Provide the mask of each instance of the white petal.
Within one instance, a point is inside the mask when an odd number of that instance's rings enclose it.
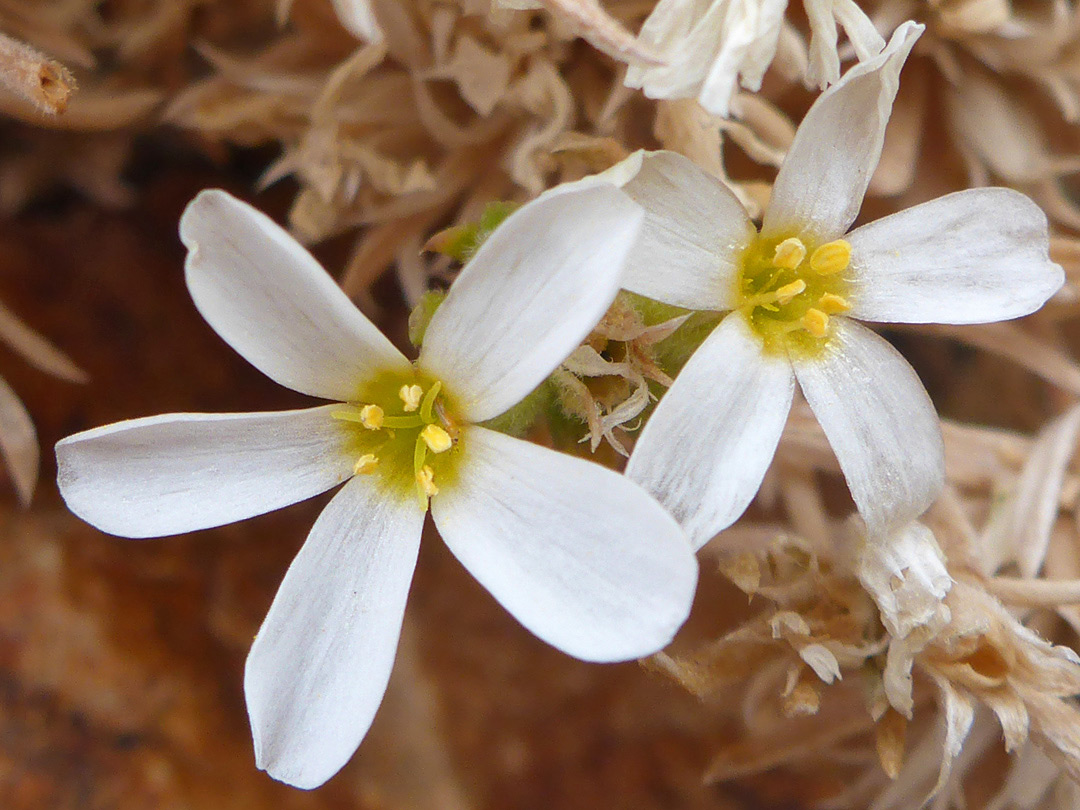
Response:
[[[837,20],[844,29],[859,60],[865,61],[880,53],[884,48],[886,43],[870,19],[853,0],[834,0],[833,13]]]
[[[622,187],[624,191],[646,211],[641,234],[629,257],[623,281],[623,288],[656,300],[691,309],[730,310],[738,258],[756,232],[743,206],[725,185],[683,156],[673,152],[638,152],[623,162],[639,161],[641,169]]]
[[[708,71],[704,78],[698,97],[700,104],[712,114],[727,116],[731,99],[736,89],[737,78],[757,38],[760,12],[760,0],[737,0],[730,3],[725,17],[723,35]]]
[[[354,458],[347,451],[347,432],[329,413],[340,406],[330,405],[307,410],[246,414],[170,414],[120,422],[70,436],[56,444],[59,490],[72,512],[103,531],[120,536],[142,538],[170,535],[227,524],[298,502],[333,487],[351,475]]]
[[[29,505],[35,488],[38,475],[40,453],[37,436],[31,417],[17,395],[4,380],[0,378],[0,451],[21,503],[25,506]]]
[[[672,99],[696,96],[703,107],[714,115],[727,116],[737,77],[741,74],[744,86],[755,89],[760,86],[762,76],[775,54],[787,0],[660,0],[642,27],[638,40],[664,56],[664,64],[630,67],[624,80],[627,87],[642,88],[646,97]]]
[[[188,206],[180,221],[180,237],[189,250],[186,265],[187,284],[197,307],[214,330],[253,365],[280,384],[306,394],[339,401],[355,399],[359,388],[384,368],[408,370],[408,361],[353,304],[310,254],[270,218],[220,189],[201,192]]]
[[[755,92],[760,90],[765,73],[775,58],[779,40],[784,24],[784,17],[788,0],[759,0],[760,5],[756,27],[756,37],[744,57],[741,68],[741,86]]]
[[[807,82],[823,89],[828,85],[836,82],[839,76],[840,63],[837,48],[838,33],[833,15],[834,0],[803,0],[811,33],[811,40],[809,46],[809,63],[807,69]]]
[[[731,10],[730,3],[717,0],[660,0],[643,24],[639,34],[640,41],[665,58],[665,64],[657,66],[629,66],[624,82],[630,88],[641,88],[648,98],[672,98],[691,97],[697,94],[708,66],[713,62],[717,49],[723,45],[725,20]]]
[[[890,533],[920,516],[936,498],[944,484],[944,448],[936,412],[914,370],[888,342],[854,321],[841,317],[831,320],[833,331],[825,356],[793,360],[797,380],[836,454],[854,500],[871,534]]]
[[[442,537],[464,566],[531,632],[566,653],[588,661],[621,661],[649,655],[667,644],[688,615],[696,586],[698,564],[683,532],[654,500],[624,477],[602,466],[478,427],[468,428],[459,480],[432,499],[432,514]]]
[[[639,232],[644,212],[623,193],[611,185],[597,184],[563,193],[542,196],[513,213],[484,244],[462,272],[428,325],[418,365],[443,382],[467,421],[478,422],[497,416],[526,396],[562,362],[599,321],[619,289],[626,258]]]
[[[1021,193],[1006,188],[981,188],[957,192],[886,217],[852,231],[847,238],[852,246],[853,295],[851,316],[870,321],[961,324],[984,323],[1015,318],[1035,311],[1064,283],[1063,269],[1049,260],[1048,221],[1039,207]]]
[[[765,355],[742,315],[734,313],[725,318],[688,361],[653,413],[635,446],[625,473],[657,498],[683,526],[697,548],[735,521],[745,511],[758,489],[773,456],[791,406],[795,380],[788,358]]]
[[[368,730],[385,691],[394,660],[409,587],[416,562],[425,513],[413,499],[386,498],[369,477],[356,476],[331,501],[316,522],[285,577],[249,653],[245,669],[244,686],[258,767],[280,781],[305,789],[317,787],[334,775],[350,758]]]
[[[853,67],[836,83],[820,96],[804,117],[774,184],[771,200],[765,214],[763,232],[788,231],[811,234],[822,241],[840,237],[855,219],[871,176],[880,158],[886,126],[897,90],[900,70],[924,26],[908,22],[897,28],[887,47],[877,56]]]
[[[364,41],[371,43],[381,42],[384,34],[379,26],[370,0],[333,0],[333,4],[338,17],[344,27],[355,36]]]

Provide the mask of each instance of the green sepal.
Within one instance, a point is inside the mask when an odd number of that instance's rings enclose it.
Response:
[[[504,413],[482,423],[483,427],[512,436],[519,437],[525,436],[547,410],[554,406],[557,399],[550,376],[523,399]]]
[[[519,204],[505,201],[494,201],[487,204],[477,221],[447,228],[433,235],[425,245],[425,249],[446,255],[461,263],[465,263],[473,257],[483,243],[504,220],[519,207]]]

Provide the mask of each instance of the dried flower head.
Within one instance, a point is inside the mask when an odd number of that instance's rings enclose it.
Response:
[[[748,90],[760,90],[764,74],[775,57],[782,38],[786,40],[788,74],[802,72],[790,40],[795,36],[784,18],[787,0],[714,0],[704,3],[693,0],[660,0],[642,28],[639,39],[664,59],[662,66],[633,66],[627,71],[626,86],[640,88],[650,98],[675,98],[696,97],[707,111],[726,116],[738,83]],[[805,74],[807,81],[823,88],[839,79],[840,61],[837,48],[837,22],[842,26],[860,60],[868,60],[879,53],[886,44],[869,19],[853,0],[804,0],[812,34]]]

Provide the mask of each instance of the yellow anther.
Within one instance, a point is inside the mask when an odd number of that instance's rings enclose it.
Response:
[[[441,426],[434,424],[429,424],[421,431],[420,435],[430,451],[436,454],[442,453],[450,449],[453,443],[450,435]]]
[[[382,427],[384,419],[384,411],[380,406],[373,404],[368,404],[363,407],[360,412],[360,419],[364,427],[370,430],[377,430]]]
[[[819,246],[812,254],[810,260],[810,265],[813,270],[822,275],[831,275],[842,271],[848,268],[851,258],[851,246],[846,240],[840,239]]]
[[[776,294],[777,303],[784,305],[788,303],[795,297],[804,291],[807,285],[803,279],[798,279],[777,289]]]
[[[776,246],[773,263],[777,267],[787,269],[796,269],[805,258],[807,252],[806,247],[800,239],[793,237],[784,240]]]
[[[844,297],[830,293],[824,293],[818,301],[818,308],[823,312],[829,315],[844,313],[851,309],[851,305]]]
[[[829,316],[824,312],[818,309],[810,308],[806,312],[802,320],[802,325],[812,336],[820,338],[825,337],[829,321]]]
[[[424,494],[429,498],[435,496],[439,491],[433,480],[434,476],[434,470],[428,465],[424,465],[416,474],[416,480],[419,487]]]
[[[372,454],[364,454],[358,458],[354,466],[354,474],[369,474],[375,471],[378,465],[378,460],[376,456]]]
[[[398,394],[404,404],[404,411],[407,413],[415,412],[419,409],[423,395],[423,389],[418,385],[415,384],[411,385],[403,385],[399,390]]]

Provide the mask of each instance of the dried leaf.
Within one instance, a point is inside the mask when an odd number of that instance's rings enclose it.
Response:
[[[39,451],[36,432],[29,414],[15,393],[4,380],[0,377],[0,451],[21,502],[25,506],[29,505],[37,481],[39,462]]]
[[[992,570],[1014,560],[1019,563],[1021,576],[1033,578],[1041,567],[1049,545],[1052,528],[1057,517],[1065,472],[1080,439],[1080,406],[1071,409],[1050,423],[1041,431],[1007,500],[991,517],[984,530],[982,543],[988,548],[1002,549],[1003,558],[986,561]]]
[[[69,357],[51,344],[43,337],[25,325],[0,303],[0,339],[38,369],[59,378],[78,383],[87,382],[88,376]]]
[[[531,9],[543,7],[568,21],[573,32],[601,51],[618,60],[632,64],[659,65],[663,60],[655,51],[632,35],[603,9],[597,0],[498,0],[504,7],[518,9]]]
[[[889,708],[875,726],[875,739],[876,749],[881,767],[890,779],[896,779],[903,764],[907,721],[899,712]]]

